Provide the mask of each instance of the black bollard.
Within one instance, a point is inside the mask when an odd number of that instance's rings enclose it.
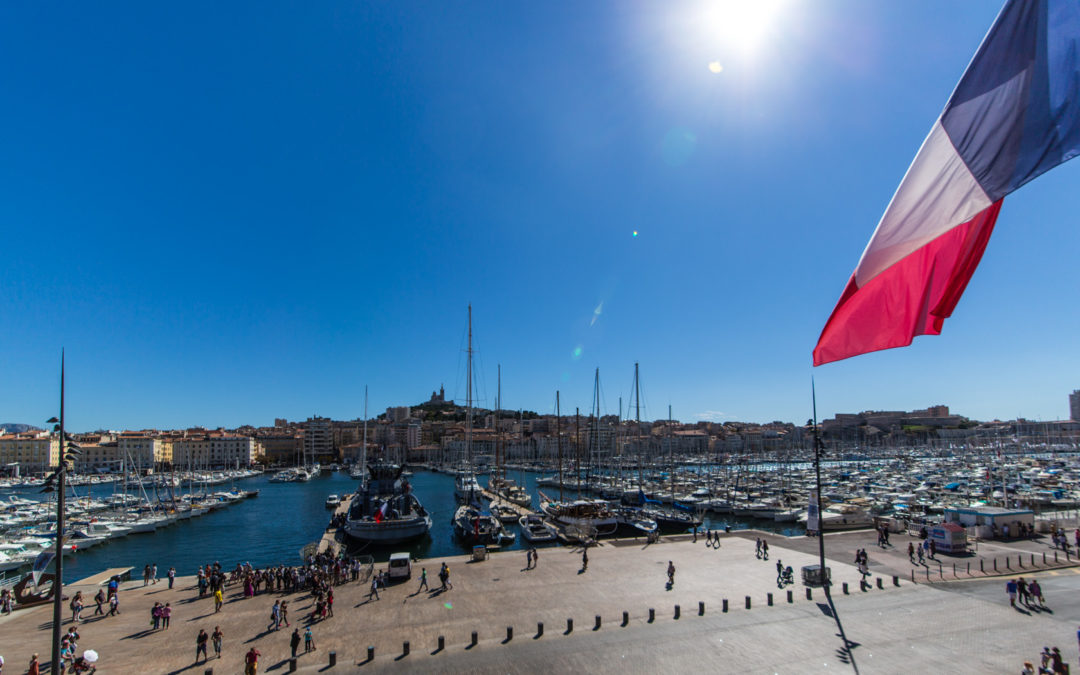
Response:
[[[993,568],[995,572],[999,569],[998,568],[996,557],[993,560]]]
[[[789,589],[786,593],[787,601],[789,604],[793,603],[793,591]]]
[[[288,672],[295,672],[297,665],[297,661],[296,657],[289,658],[289,665]]]
[[[1054,554],[1054,562],[1057,563],[1058,563],[1058,553],[1055,549]]]
[[[767,605],[769,606],[773,606],[774,602],[773,598],[773,594],[771,592],[767,593]]]
[[[705,604],[703,601],[699,601],[699,616],[703,616],[705,612]]]
[[[328,666],[332,667],[336,666],[337,656],[335,650],[330,650],[328,657]],[[408,643],[406,641],[405,645],[406,645],[405,652],[407,655],[408,651],[408,646],[407,648]]]
[[[572,633],[573,629],[573,619],[568,617],[567,621],[567,625],[566,634]]]
[[[1018,565],[1022,570],[1023,568],[1022,559],[1022,555],[1018,555]]]
[[[544,630],[544,626],[543,622],[538,622],[537,625],[537,630],[536,637],[538,638],[543,636]]]
[[[370,662],[374,660],[375,656],[375,646],[368,646],[367,651],[367,661]]]
[[[722,601],[722,612],[727,614],[728,610],[728,599],[724,598]]]
[[[806,597],[807,601],[812,599],[812,589],[808,586],[805,590]]]
[[[849,590],[848,583],[843,581],[842,586],[842,591],[844,595],[849,594]]]
[[[1033,568],[1036,565],[1035,558],[1035,557],[1033,553],[1031,555],[1031,559],[1030,563]]]
[[[622,626],[624,627],[628,625],[629,621],[629,615],[628,611],[623,611],[622,618],[623,616],[622,622]]]
[[[1043,553],[1042,551],[1043,564],[1045,565],[1047,564],[1047,560],[1045,550]]]
[[[984,559],[980,559],[979,564],[980,562],[980,571],[981,573],[985,573],[984,563]]]
[[[876,584],[879,589],[883,589],[884,588],[883,583],[883,579],[879,576],[876,580]]]
[[[595,618],[595,623],[593,631],[594,630],[599,630],[601,627],[601,621],[602,623],[601,615],[596,615]]]
[[[402,652],[402,656],[408,656],[410,653],[410,641],[403,641]],[[331,665],[334,665],[336,662],[336,654],[333,652],[331,652]]]
[[[893,585],[898,587],[900,584],[899,580],[898,575],[893,575],[892,580],[893,578]]]
[[[675,605],[674,610],[674,619],[678,620],[680,618],[681,614],[681,609],[679,605]]]
[[[506,631],[506,641],[508,642],[512,640],[513,638],[513,627],[511,626],[507,626]]]
[[[477,631],[472,631],[471,634],[471,645],[469,646],[476,646],[478,643],[478,635]]]
[[[439,634],[437,644],[437,650],[435,651],[442,652],[445,648],[445,637]]]
[[[751,609],[751,596],[745,596],[745,607],[747,610]]]
[[[208,668],[204,671],[205,675],[213,675],[213,668]]]
[[[648,623],[653,623],[655,620],[655,611],[654,607],[649,609],[649,614]]]

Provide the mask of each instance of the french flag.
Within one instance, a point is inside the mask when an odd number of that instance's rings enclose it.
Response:
[[[937,335],[956,306],[981,259],[1006,195],[1047,171],[1076,156],[1080,150],[1080,4],[1075,0],[1009,0],[997,17],[897,189],[822,332],[812,356],[815,366],[878,350],[906,346],[918,335]]]
[[[375,511],[374,518],[377,524],[382,522],[385,518],[388,511],[389,501],[384,501],[379,509]]]

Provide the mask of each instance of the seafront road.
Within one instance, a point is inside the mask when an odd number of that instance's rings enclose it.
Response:
[[[951,670],[959,672],[1018,672],[1023,661],[1034,659],[1043,645],[1059,645],[1074,665],[1077,661],[1075,633],[1080,604],[1063,599],[1053,613],[1010,610],[1000,577],[910,583],[906,535],[893,535],[892,550],[876,549],[874,532],[857,532],[825,537],[834,581],[831,606],[819,587],[808,601],[801,582],[781,589],[776,586],[776,558],[797,570],[816,561],[816,539],[769,536],[770,561],[755,559],[753,532],[725,535],[718,549],[680,536],[647,546],[642,540],[607,541],[589,551],[589,570],[580,572],[580,548],[541,548],[537,569],[526,571],[523,551],[497,553],[477,563],[464,556],[447,558],[454,588],[446,592],[417,592],[417,578],[382,591],[380,601],[366,602],[367,588],[353,582],[335,588],[335,617],[311,625],[319,649],[298,659],[298,672],[380,672],[657,673],[661,672],[776,673],[837,672],[883,673]],[[245,600],[230,586],[224,611],[215,615],[211,599],[197,599],[192,577],[184,577],[169,591],[164,582],[144,588],[141,580],[123,585],[120,616],[82,623],[80,646],[100,652],[99,673],[203,673],[211,666],[217,674],[242,672],[242,656],[252,644],[262,653],[259,672],[288,673],[288,630],[266,631],[274,593]],[[0,619],[0,649],[10,672],[18,673],[34,651],[49,659],[50,608],[31,608]],[[225,634],[224,659],[194,666],[195,637],[201,627],[210,633],[219,624]],[[1072,567],[1037,572],[1051,603],[1080,587],[1080,576]],[[173,622],[169,631],[149,631],[149,607],[156,601],[173,603]],[[850,562],[859,547],[870,553],[870,589],[860,590],[860,575]],[[302,629],[312,602],[309,597],[290,593],[290,619]],[[426,566],[434,590],[441,558],[416,562],[415,572]],[[1038,542],[1000,545],[1007,551],[1041,552]],[[676,566],[675,586],[668,589],[665,570],[670,559]],[[329,650],[337,651],[337,667],[327,670]],[[375,659],[367,662],[367,646],[375,647]],[[537,622],[544,622],[544,635],[537,638]],[[444,637],[445,649],[436,652],[439,635]],[[478,645],[470,647],[472,631],[477,631]],[[899,573],[901,586],[893,586],[893,573]],[[405,640],[410,641],[410,654],[402,655]]]

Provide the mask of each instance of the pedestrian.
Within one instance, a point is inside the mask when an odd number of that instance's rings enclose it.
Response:
[[[288,605],[287,601],[282,601],[280,608],[281,623],[284,623],[288,628],[290,625],[288,619]]]
[[[168,573],[168,585],[169,589],[173,589],[176,575],[176,571],[174,567],[170,567]]]
[[[83,600],[82,591],[78,591],[72,599],[70,603],[70,607],[72,612],[72,623],[78,623],[81,619],[81,613],[83,606]]]
[[[930,559],[934,559],[936,552],[936,541],[930,540],[929,544],[930,554]]]
[[[778,586],[782,586],[783,572],[783,567],[782,562],[779,558],[776,563],[777,577],[776,581]]]
[[[108,616],[113,616],[119,614],[118,607],[118,594],[114,593],[109,599],[110,610],[109,611]]]
[[[171,604],[167,602],[161,610],[162,627],[166,631],[169,627],[171,615]]]
[[[220,660],[223,640],[223,633],[219,626],[215,626],[215,630],[211,636],[211,640],[215,653],[216,658]]]
[[[306,628],[304,635],[304,641],[305,653],[309,652],[316,649],[312,633],[310,626]]]
[[[697,543],[697,531],[698,529],[696,525],[693,529],[693,543]]]
[[[155,602],[151,609],[151,624],[152,630],[156,630],[160,627],[161,615],[161,603]]]
[[[245,656],[245,675],[257,675],[258,659],[261,653],[256,650],[255,647],[251,647]]]
[[[668,585],[673,587],[674,581],[675,571],[675,567],[670,559],[667,569]]]
[[[587,570],[588,563],[587,546],[583,549],[582,556],[582,572],[588,571]]]
[[[295,629],[290,639],[291,655],[294,659],[296,656],[297,650],[300,644],[301,638],[299,633],[299,629]]]
[[[151,581],[155,586],[158,580],[157,577],[158,572],[156,563],[154,563],[151,568]]]
[[[1027,584],[1021,576],[1017,581],[1017,590],[1020,602],[1026,606],[1030,606],[1029,590]]]
[[[207,659],[207,645],[209,637],[204,629],[200,629],[196,639],[196,655],[195,662],[198,664],[200,652],[202,655],[204,663]]]
[[[1017,591],[1017,583],[1014,579],[1007,580],[1006,590],[1010,600],[1010,606],[1015,607]]]
[[[144,566],[143,575],[144,586],[149,585],[151,572],[150,565],[148,564]]]
[[[909,541],[908,548],[909,561],[914,563],[914,547],[913,543]]]
[[[213,593],[215,608],[215,613],[220,611],[223,605],[223,594],[222,590],[219,586]]]
[[[920,544],[917,548],[918,564],[924,564],[924,549]]]
[[[94,598],[96,605],[94,616],[100,615],[104,615],[103,606],[106,599],[104,589],[99,589],[97,593]]]
[[[538,562],[538,550],[534,547],[532,547],[532,563],[534,570],[537,566]]]
[[[1033,579],[1028,585],[1028,593],[1032,599],[1038,600],[1040,607],[1046,607],[1043,598],[1041,586],[1036,579]]]
[[[766,539],[762,539],[762,554],[763,560],[768,560],[768,543]]]
[[[379,581],[379,577],[374,575],[371,582],[370,591],[368,597],[368,601],[374,596],[375,600],[379,599],[378,589]]]
[[[418,593],[422,590],[428,590],[428,583],[427,579],[426,568],[422,567],[420,577],[420,583],[418,589]]]
[[[450,575],[450,571],[446,563],[443,561],[439,574],[442,585],[442,591],[447,589],[452,590],[453,588],[452,584],[449,580]]]
[[[531,569],[532,567],[532,549],[530,548],[531,549],[527,549],[527,564],[526,569]]]
[[[280,600],[274,602],[274,604],[271,610],[270,622],[266,630],[278,630],[280,623]]]
[[[39,656],[37,653],[34,653],[30,661],[27,675],[40,675],[40,671]]]
[[[762,541],[759,536],[756,540],[755,557],[760,559],[761,555]]]
[[[1051,660],[1053,673],[1056,675],[1064,675],[1066,672],[1065,666],[1059,648],[1055,646],[1052,650]]]

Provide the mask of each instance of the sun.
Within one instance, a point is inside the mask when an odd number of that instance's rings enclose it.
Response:
[[[706,0],[702,6],[701,28],[722,48],[731,48],[745,55],[760,49],[778,20],[788,8],[789,0]]]

